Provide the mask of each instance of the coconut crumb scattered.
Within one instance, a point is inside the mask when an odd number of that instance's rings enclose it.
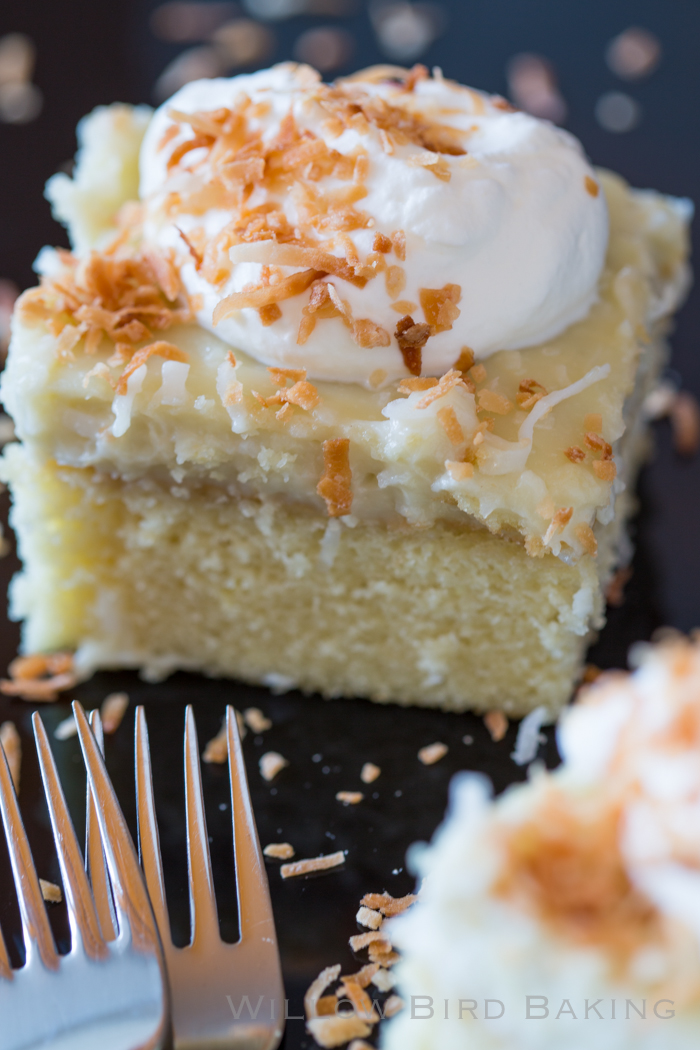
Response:
[[[284,768],[290,764],[280,753],[270,751],[262,755],[259,760],[259,767],[262,778],[269,782],[273,780],[279,773]]]
[[[419,749],[418,756],[419,761],[425,765],[431,765],[436,763],[442,759],[448,752],[448,746],[440,742],[436,742]]]
[[[421,400],[416,404],[415,408],[419,410],[426,408],[436,400],[446,395],[455,386],[464,386],[464,381],[460,372],[451,369],[441,377],[437,385],[429,390]]]
[[[486,389],[482,389],[478,395],[478,405],[480,410],[491,412],[501,415],[507,415],[513,410],[513,403],[505,396],[494,391]]]
[[[594,557],[597,555],[598,544],[592,529],[587,523],[580,523],[574,527],[574,533],[585,552]]]
[[[74,670],[73,655],[67,652],[58,652],[49,654],[36,654],[19,657],[12,661],[8,669],[10,678],[0,681],[0,693],[32,702],[52,702],[58,699],[58,693],[72,688],[78,683],[78,677]]]
[[[610,460],[612,457],[612,446],[599,435],[593,432],[586,432],[584,435],[584,443],[589,449],[600,452],[603,460]]]
[[[345,861],[345,854],[342,850],[329,855],[322,855],[316,858],[306,859],[283,865],[280,870],[281,875],[284,879],[326,870],[341,866]]]
[[[614,607],[619,607],[623,605],[625,597],[624,594],[624,589],[634,573],[630,566],[625,566],[617,570],[605,588],[605,596],[607,604]]]
[[[700,447],[700,408],[694,395],[686,390],[677,394],[672,403],[670,411],[670,418],[673,431],[674,445],[676,451],[679,455],[689,457],[694,456]]]
[[[356,921],[361,925],[373,930],[378,930],[381,926],[383,922],[383,917],[381,913],[365,906],[361,906],[356,915]]]
[[[599,434],[602,432],[603,421],[602,418],[602,414],[598,413],[589,413],[584,416],[584,430]]]
[[[363,1039],[355,1039],[348,1045],[348,1050],[375,1050],[375,1048],[373,1047]]]
[[[545,545],[549,544],[556,534],[562,531],[571,519],[573,512],[573,507],[560,508],[554,515],[545,533],[543,541]]]
[[[360,803],[364,798],[364,793],[357,791],[338,791],[335,796],[336,800],[346,805],[355,805]]]
[[[307,1020],[312,1018],[318,1016],[317,1007],[319,1001],[328,987],[339,978],[341,967],[340,963],[333,966],[326,967],[314,980],[307,990],[304,997],[304,1007]]]
[[[388,968],[396,964],[400,958],[399,954],[386,946],[386,942],[377,942],[369,945],[368,954],[370,961],[379,963],[380,966]]]
[[[295,850],[291,843],[271,843],[264,847],[263,852],[265,856],[275,859],[288,860],[292,858],[295,854]]]
[[[11,721],[7,721],[0,725],[0,744],[4,750],[16,794],[19,793],[22,754],[21,740],[15,724]]]
[[[384,1004],[383,1015],[386,1018],[390,1018],[394,1016],[404,1008],[405,1004],[402,998],[398,995],[394,994],[389,997]]]
[[[202,755],[202,760],[207,763],[214,764],[222,764],[226,762],[228,757],[228,741],[226,724],[224,720],[219,731],[216,736],[208,741]]]
[[[371,963],[364,966],[354,974],[348,975],[344,975],[342,979],[344,983],[351,981],[363,988],[367,987],[374,979],[375,975],[379,972],[380,968],[377,963]]]
[[[455,461],[445,460],[445,467],[453,480],[458,482],[466,480],[473,477],[474,473],[474,465],[470,462]]]
[[[456,446],[464,443],[465,439],[464,433],[454,410],[451,406],[444,406],[437,411],[437,418],[451,444]]]
[[[343,979],[341,994],[351,1002],[355,1015],[370,1024],[376,1024],[379,1020],[379,1016],[373,1008],[373,1004],[366,991],[356,982],[350,977]]]
[[[42,896],[45,902],[58,904],[62,902],[63,898],[61,888],[57,885],[49,881],[40,878],[39,881]]]
[[[258,708],[252,707],[244,710],[243,715],[244,722],[254,733],[258,734],[264,732],[272,727],[272,721],[264,715],[264,713]]]
[[[415,903],[418,899],[418,894],[409,894],[400,898],[396,898],[387,893],[380,894],[374,893],[368,893],[363,896],[360,903],[361,905],[378,911],[386,917],[392,917],[400,914]]]
[[[565,455],[574,463],[579,463],[585,460],[587,454],[578,446],[571,446],[565,450]]]
[[[613,481],[617,474],[616,464],[611,460],[604,460],[595,460],[592,465],[594,473],[602,480]]]
[[[487,377],[487,372],[485,366],[481,363],[476,363],[469,371],[469,375],[475,383],[482,383]]]
[[[343,1016],[314,1017],[306,1022],[307,1031],[324,1050],[341,1046],[356,1037],[363,1037],[370,1034],[371,1028],[369,1024],[354,1014]]]
[[[334,438],[323,442],[324,471],[317,486],[317,492],[326,502],[327,512],[330,517],[337,517],[349,514],[352,506],[353,495],[351,486],[352,476],[349,460],[349,451],[350,443],[348,438]]]
[[[378,968],[371,982],[379,991],[386,992],[390,991],[396,985],[396,979],[389,969]]]
[[[365,762],[360,773],[360,778],[365,784],[369,784],[375,781],[381,774],[381,768],[370,762]]]
[[[431,334],[431,326],[425,323],[414,321],[412,316],[406,314],[398,321],[395,331],[395,336],[407,370],[414,376],[419,377],[422,369],[422,350]]]
[[[107,696],[103,702],[100,711],[103,729],[105,734],[113,734],[118,728],[122,721],[130,702],[128,694],[121,692],[117,692]]]
[[[416,391],[424,391],[438,385],[438,380],[433,377],[416,377],[408,378],[402,379],[398,386],[398,392],[402,394],[409,394]]]
[[[419,299],[426,321],[430,326],[432,334],[437,334],[452,329],[454,321],[459,317],[461,312],[457,305],[461,300],[461,286],[457,284],[446,284],[441,289],[419,288]]]
[[[501,711],[489,711],[484,716],[483,721],[494,742],[500,742],[505,736],[507,732],[509,723],[507,716]]]

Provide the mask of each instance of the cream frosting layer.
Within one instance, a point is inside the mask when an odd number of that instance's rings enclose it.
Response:
[[[608,239],[608,220],[604,196],[578,141],[561,129],[511,108],[501,100],[437,77],[396,80],[396,71],[374,69],[327,88],[311,68],[286,64],[248,75],[189,83],[155,112],[141,150],[141,190],[149,239],[177,253],[182,279],[190,293],[201,297],[197,321],[226,342],[267,364],[306,369],[310,378],[379,386],[408,374],[440,375],[452,366],[467,345],[479,360],[501,350],[524,348],[547,340],[585,316],[596,298]],[[267,286],[316,269],[317,283],[279,302],[266,317],[254,305],[242,306],[245,289]],[[431,329],[419,363],[408,368],[396,330],[402,316]],[[328,275],[316,250],[345,265]],[[325,296],[325,311],[312,313],[314,289]],[[318,284],[332,285],[331,302]],[[193,249],[184,250],[183,234]]]

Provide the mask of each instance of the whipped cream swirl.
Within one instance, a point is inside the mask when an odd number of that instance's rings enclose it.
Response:
[[[310,378],[378,386],[409,374],[440,375],[453,366],[466,346],[478,361],[501,349],[520,349],[547,340],[586,315],[596,297],[608,239],[607,209],[594,174],[576,138],[549,123],[512,110],[505,102],[440,78],[379,67],[328,87],[310,67],[285,64],[253,74],[189,83],[155,113],[141,149],[141,185],[146,239],[173,253],[187,291],[196,298],[198,322],[224,340],[268,365],[305,369]]]

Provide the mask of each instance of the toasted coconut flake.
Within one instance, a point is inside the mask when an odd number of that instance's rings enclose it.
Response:
[[[605,596],[607,604],[613,607],[619,607],[623,605],[625,600],[624,589],[626,585],[633,575],[633,570],[629,565],[618,569],[608,583],[605,589]]]
[[[587,454],[578,446],[571,446],[565,450],[565,455],[574,463],[579,463],[585,460]]]
[[[77,734],[78,730],[77,723],[73,715],[70,715],[59,723],[54,731],[54,736],[56,740],[64,741],[71,738]]]
[[[491,412],[501,415],[506,415],[512,411],[513,405],[511,401],[503,395],[491,390],[483,389],[479,392],[477,400],[480,410]]]
[[[208,741],[203,752],[202,757],[203,761],[209,764],[222,764],[226,762],[228,758],[228,738],[226,725],[224,720],[219,731],[216,736]]]
[[[87,372],[83,378],[82,383],[83,388],[87,388],[91,378],[96,377],[104,379],[110,384],[113,389],[116,388],[116,384],[111,375],[109,368],[105,362],[99,361]]]
[[[255,707],[251,707],[243,710],[243,718],[246,724],[251,731],[257,734],[262,733],[271,728],[273,723],[270,719],[266,717],[260,709]]]
[[[263,779],[269,782],[273,780],[279,773],[284,768],[289,765],[289,761],[280,754],[271,750],[262,755],[259,760],[259,768]]]
[[[418,753],[418,758],[421,763],[425,765],[431,765],[436,763],[442,759],[448,752],[448,746],[441,742],[436,742],[420,749]]]
[[[413,377],[400,380],[398,387],[398,392],[402,394],[409,394],[416,391],[422,391],[430,389],[438,385],[438,380],[433,377]]]
[[[603,423],[602,418],[602,414],[598,413],[592,413],[584,415],[584,430],[600,434],[602,430]]]
[[[477,363],[469,370],[469,374],[472,380],[476,383],[482,383],[487,377],[487,372],[485,366],[481,363]]]
[[[357,791],[340,791],[336,793],[335,799],[347,806],[359,804],[364,798],[364,793]]]
[[[63,899],[61,888],[57,885],[49,881],[40,878],[39,882],[43,900],[48,903],[61,903]]]
[[[598,544],[592,529],[587,523],[580,523],[574,527],[574,534],[586,553],[594,557],[597,555]]]
[[[461,351],[459,356],[453,366],[453,369],[459,371],[466,372],[474,366],[475,359],[473,350],[465,345]]]
[[[387,372],[383,369],[376,369],[370,374],[369,379],[370,386],[376,389],[387,379]]]
[[[403,230],[398,230],[391,235],[391,239],[396,257],[401,261],[405,261],[406,255],[406,238]]]
[[[599,192],[599,187],[598,183],[587,174],[584,179],[584,183],[586,191],[594,198],[598,196]]]
[[[295,854],[295,848],[289,843],[271,843],[264,847],[263,852],[265,856],[275,859],[286,860],[290,860]]]
[[[447,284],[440,289],[423,288],[419,289],[419,300],[425,316],[426,321],[431,327],[434,334],[449,330],[453,327],[453,322],[459,317],[461,312],[457,305],[461,299],[461,286],[456,284]]]
[[[445,467],[453,480],[458,482],[470,479],[474,476],[474,465],[470,462],[461,462],[446,460]]]
[[[383,921],[383,917],[381,913],[365,906],[361,906],[356,915],[356,921],[361,925],[373,930],[378,930],[382,925]]]
[[[405,300],[398,300],[390,304],[391,309],[402,315],[412,315],[418,308],[418,304],[413,301]]]
[[[384,1002],[383,1015],[384,1018],[391,1018],[401,1011],[406,1006],[403,1000],[399,995],[393,994]]]
[[[386,950],[390,949],[391,945],[384,932],[375,931],[371,931],[366,933],[354,935],[349,938],[349,945],[354,952],[359,951],[373,943],[379,941],[385,946]]]
[[[601,480],[608,481],[613,481],[617,474],[616,464],[611,460],[595,460],[592,465],[593,471]]]
[[[5,721],[0,726],[0,743],[5,753],[15,791],[19,795],[22,752],[21,740],[15,724],[11,721]]]
[[[281,397],[283,401],[289,404],[296,405],[307,411],[309,411],[318,405],[320,399],[316,386],[305,380],[301,380],[286,390],[281,392]]]
[[[444,396],[454,387],[459,385],[464,387],[464,382],[462,378],[461,373],[455,370],[450,370],[441,377],[436,387],[432,388],[416,405],[416,409],[425,409],[436,400]]]
[[[546,532],[543,541],[545,545],[549,544],[555,535],[562,531],[571,519],[573,512],[573,507],[561,508],[556,511]]]
[[[464,443],[465,439],[464,433],[454,410],[451,406],[444,406],[437,411],[437,419],[445,432],[450,442],[455,446]]]
[[[244,308],[250,308],[259,309],[295,296],[300,294],[308,288],[315,281],[326,274],[313,269],[309,269],[291,275],[274,284],[266,286],[262,285],[249,291],[243,291],[232,294],[219,301],[213,312],[212,321],[215,326],[223,319]]]
[[[103,728],[105,734],[112,734],[117,730],[122,721],[130,702],[128,694],[124,692],[118,692],[107,695],[101,706],[101,717]]]
[[[351,981],[363,988],[367,987],[373,980],[380,968],[378,964],[371,963],[364,966],[357,972],[350,975],[345,975],[340,979],[344,982]]]
[[[345,855],[343,851],[339,851],[329,855],[322,855],[315,858],[305,859],[288,864],[282,865],[280,871],[282,878],[286,878],[295,877],[321,871],[332,869],[342,865],[345,861]]]
[[[267,327],[271,325],[282,317],[282,311],[277,303],[272,303],[260,308],[258,312],[262,322],[263,326]]]
[[[317,1001],[317,1016],[335,1016],[336,1014],[338,1003],[338,996],[332,993],[331,995],[323,996]]]
[[[397,265],[392,265],[387,268],[385,272],[385,281],[387,292],[392,300],[396,300],[406,286],[406,277],[405,270],[401,267]]]
[[[373,1008],[372,1002],[365,990],[357,983],[350,978],[345,978],[343,982],[342,991],[344,995],[352,1004],[355,1015],[370,1024],[374,1024],[379,1021],[379,1017]]]
[[[380,894],[374,893],[368,893],[363,896],[360,903],[363,906],[379,911],[384,915],[388,917],[398,915],[404,911],[418,900],[418,896],[414,894],[409,894],[400,898],[395,898],[391,894],[385,893]]]
[[[690,457],[695,455],[700,447],[700,408],[694,395],[687,391],[681,391],[673,400],[670,412],[675,451],[681,456]]]
[[[64,651],[51,654],[38,654],[14,659],[8,669],[10,680],[0,680],[0,693],[35,702],[51,702],[57,700],[59,692],[72,688],[78,683],[78,677],[73,671],[73,655]]]
[[[344,1045],[350,1040],[356,1037],[363,1037],[370,1034],[371,1030],[369,1023],[352,1014],[348,1016],[315,1017],[306,1022],[307,1029],[318,1045],[327,1050]]]
[[[118,394],[126,394],[128,379],[140,366],[146,363],[151,356],[158,356],[168,360],[183,362],[189,361],[187,353],[174,345],[165,341],[157,341],[136,351],[119,378],[116,389]]]
[[[360,775],[360,779],[366,784],[374,782],[381,774],[381,768],[370,762],[366,762],[363,766]]]
[[[390,967],[399,961],[400,957],[398,953],[392,950],[387,950],[380,944],[370,944],[368,951],[369,958],[372,962],[376,962],[383,967]]]
[[[222,400],[225,407],[229,407],[242,401],[243,397],[243,388],[242,383],[238,380],[234,378],[226,387]]]
[[[509,723],[506,715],[501,711],[489,711],[483,718],[484,723],[491,736],[492,740],[497,743],[504,739],[507,732]]]
[[[377,232],[374,237],[373,246],[374,251],[386,254],[391,252],[392,248],[392,242],[390,238],[383,234]]]
[[[612,448],[610,444],[597,434],[592,432],[587,432],[584,436],[584,443],[589,449],[601,452],[603,460],[609,460],[612,456]]]
[[[353,495],[351,486],[352,474],[349,462],[349,451],[350,443],[348,438],[334,438],[323,442],[324,470],[317,487],[317,492],[326,502],[327,512],[330,517],[336,517],[345,515],[349,513],[352,505]]]
[[[376,973],[372,979],[372,983],[379,991],[386,992],[390,991],[395,986],[396,980],[394,976],[389,970],[382,968],[378,968]]]
[[[368,319],[359,319],[354,321],[352,328],[353,339],[360,346],[364,348],[385,347],[391,345],[391,338],[388,332],[382,326],[375,323]]]
[[[283,368],[272,366],[267,368],[267,371],[270,375],[274,384],[280,387],[285,387],[288,380],[295,383],[306,379],[306,369]]]
[[[323,994],[330,985],[337,980],[340,974],[341,967],[340,963],[335,965],[325,968],[314,980],[307,990],[304,997],[304,1006],[307,1020],[317,1016],[317,1005]]]
[[[397,324],[395,334],[406,368],[415,376],[419,376],[422,368],[422,350],[431,334],[431,329],[429,325],[424,323],[416,323],[409,314],[401,318]]]

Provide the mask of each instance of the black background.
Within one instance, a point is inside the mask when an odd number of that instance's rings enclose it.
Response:
[[[348,701],[326,702],[293,694],[276,698],[265,691],[180,674],[160,685],[145,685],[129,674],[102,675],[81,686],[74,693],[90,708],[115,688],[126,688],[133,701],[128,717],[107,746],[108,763],[129,820],[133,821],[132,713],[135,702],[146,702],[154,754],[156,791],[174,930],[180,941],[187,936],[185,856],[180,762],[184,703],[194,701],[202,742],[215,734],[226,703],[264,708],[275,724],[261,739],[249,734],[245,746],[261,840],[293,842],[300,857],[347,848],[345,869],[318,878],[282,883],[273,864],[270,876],[291,1011],[298,1014],[304,988],[322,967],[341,961],[346,973],[353,965],[347,944],[360,895],[374,889],[403,894],[413,887],[404,862],[405,849],[413,840],[429,838],[444,810],[450,777],[460,768],[484,769],[499,790],[523,774],[510,760],[516,726],[503,743],[494,745],[478,719]],[[441,66],[446,76],[506,95],[505,65],[514,53],[533,50],[553,61],[569,112],[566,126],[581,138],[593,162],[619,171],[634,184],[695,198],[700,176],[700,6],[693,0],[631,2],[590,0],[445,0],[448,28],[419,59]],[[44,108],[37,120],[25,125],[0,124],[0,275],[24,287],[34,282],[31,264],[42,244],[67,244],[42,195],[45,180],[73,155],[76,120],[96,105],[114,101],[151,102],[155,79],[180,49],[157,41],[148,27],[152,3],[24,0],[21,4],[0,4],[0,34],[21,30],[38,46],[35,80],[44,94]],[[635,571],[623,608],[614,611],[590,659],[601,666],[623,666],[628,645],[666,623],[686,631],[700,622],[699,461],[681,461],[674,453],[668,426],[656,426],[656,457],[642,477]],[[30,705],[2,700],[0,718],[16,721],[24,740],[22,807],[42,878],[59,879],[30,738]],[[210,767],[204,777],[223,933],[235,939],[230,831],[225,767]],[[604,64],[608,39],[632,24],[655,32],[664,48],[661,65],[648,79],[626,86]],[[680,315],[674,340],[673,369],[686,388],[700,394],[699,295],[694,291]],[[610,89],[628,91],[644,107],[642,124],[627,134],[612,135],[596,124],[595,99]],[[76,740],[53,745],[77,825],[81,824],[84,786]],[[351,68],[383,60],[364,5],[358,2],[356,15],[335,21],[355,33],[356,46]],[[0,847],[0,921],[18,964],[17,913],[3,843]],[[277,42],[273,61],[291,58],[295,39],[303,30],[332,20],[297,16],[271,25]],[[260,753],[278,749],[292,764],[270,786],[256,772]],[[437,739],[450,745],[448,756],[430,769],[417,763],[418,748]],[[12,659],[19,639],[16,625],[0,624],[0,670]],[[382,777],[367,789],[359,782],[359,770],[366,759],[382,766]],[[333,798],[339,789],[366,791],[364,803],[343,809]],[[299,1020],[288,1024],[287,1048],[311,1045]],[[58,940],[68,947],[65,911],[59,906],[51,911]],[[67,701],[44,709],[45,721],[52,728],[68,713]],[[0,562],[0,581],[4,586],[17,565],[13,555]],[[551,736],[542,756],[554,764],[557,754]],[[465,732],[475,737],[471,747],[461,743]]]

